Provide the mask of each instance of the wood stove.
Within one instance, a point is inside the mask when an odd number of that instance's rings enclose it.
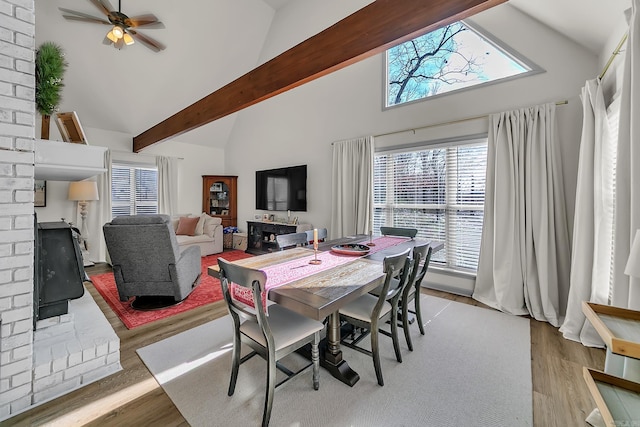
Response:
[[[77,239],[77,234],[68,223],[62,221],[58,222],[43,222],[39,224],[36,219],[34,258],[34,330],[36,321],[68,313],[68,300],[82,297],[84,291],[83,282],[85,278],[85,274],[81,252]]]

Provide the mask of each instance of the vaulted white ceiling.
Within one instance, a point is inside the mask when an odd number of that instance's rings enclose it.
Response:
[[[510,4],[585,47],[596,55],[600,53],[609,37],[613,28],[620,22],[624,22],[624,10],[631,7],[631,0],[510,0]]]
[[[600,52],[609,36],[612,27],[622,19],[622,12],[626,9],[631,7],[630,0],[509,0],[510,4],[585,47],[595,54]],[[263,0],[277,10],[299,0]]]
[[[36,0],[36,46],[45,41],[54,41],[64,48],[69,65],[64,79],[65,85],[60,111],[77,111],[83,126],[137,135],[254,68],[260,59],[262,48],[276,13],[281,13],[291,3],[305,0],[194,0],[186,3],[169,0],[122,0],[122,12],[130,16],[153,13],[166,25],[164,29],[139,30],[168,46],[164,51],[156,53],[137,43],[119,50],[101,43],[110,27],[105,25],[67,21],[60,15],[59,6],[99,17],[99,11],[87,0]],[[614,26],[620,22],[623,11],[630,7],[630,0],[510,0],[510,4],[584,46],[596,55],[601,52]],[[232,115],[178,137],[178,141],[223,148],[236,120]],[[116,9],[118,1],[110,0]]]

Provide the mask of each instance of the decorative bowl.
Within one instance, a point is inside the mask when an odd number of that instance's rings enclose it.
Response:
[[[331,247],[331,251],[339,254],[357,256],[362,256],[368,254],[371,248],[362,244],[343,244],[341,245],[336,245]]]

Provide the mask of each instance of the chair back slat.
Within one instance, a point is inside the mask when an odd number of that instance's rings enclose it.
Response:
[[[327,228],[319,228],[317,229],[318,241],[321,242],[325,240],[326,240],[328,236],[328,232]],[[314,238],[313,234],[314,234],[313,230],[309,230],[305,231],[306,235],[308,236],[306,237],[308,242],[312,243]]]
[[[218,263],[220,270],[220,280],[224,297],[235,323],[240,321],[239,317],[248,318],[256,320],[262,329],[267,341],[273,341],[264,306],[261,300],[267,278],[266,274],[262,271],[236,265],[231,263],[223,258],[218,258]],[[250,307],[234,299],[231,295],[231,284],[245,288],[251,289],[253,296],[254,307]]]
[[[415,278],[411,281],[419,285],[420,285],[428,269],[433,248],[429,244],[425,244],[414,248],[414,255],[419,247],[425,249],[418,249],[422,252],[420,255],[420,262],[422,262],[422,265],[419,271],[415,276]],[[416,264],[416,269],[418,269],[419,264]]]
[[[430,258],[432,252],[432,248],[429,243],[426,243],[414,246],[412,254],[412,268],[406,284],[402,297],[405,301],[413,289],[419,289],[420,284],[428,268]],[[422,261],[424,264],[421,265]]]
[[[409,257],[409,249],[408,249],[396,255],[385,257],[383,263],[383,270],[385,273],[385,280],[379,296],[379,299],[373,311],[375,313],[379,313],[384,302],[396,298],[403,289],[407,282],[410,271],[411,261]],[[391,286],[393,277],[399,280],[393,287]]]
[[[307,234],[306,232],[301,232],[299,233],[294,233],[278,235],[276,236],[276,240],[278,244],[279,249],[282,250],[299,246],[304,246],[308,245]]]
[[[412,239],[417,235],[418,231],[416,228],[392,227],[381,226],[380,229],[381,234],[385,236],[389,235],[390,236],[408,237]]]

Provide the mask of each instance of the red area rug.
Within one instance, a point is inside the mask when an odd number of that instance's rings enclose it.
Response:
[[[217,264],[218,257],[222,257],[229,261],[237,260],[253,256],[239,250],[229,250],[219,254],[211,255],[201,258],[201,264],[202,272],[199,284],[183,302],[174,306],[163,309],[151,311],[141,311],[133,309],[129,302],[120,302],[113,273],[107,273],[91,276],[90,278],[94,286],[128,329],[131,329],[190,310],[197,307],[215,302],[222,299],[222,292],[219,280],[208,275],[207,268]]]

